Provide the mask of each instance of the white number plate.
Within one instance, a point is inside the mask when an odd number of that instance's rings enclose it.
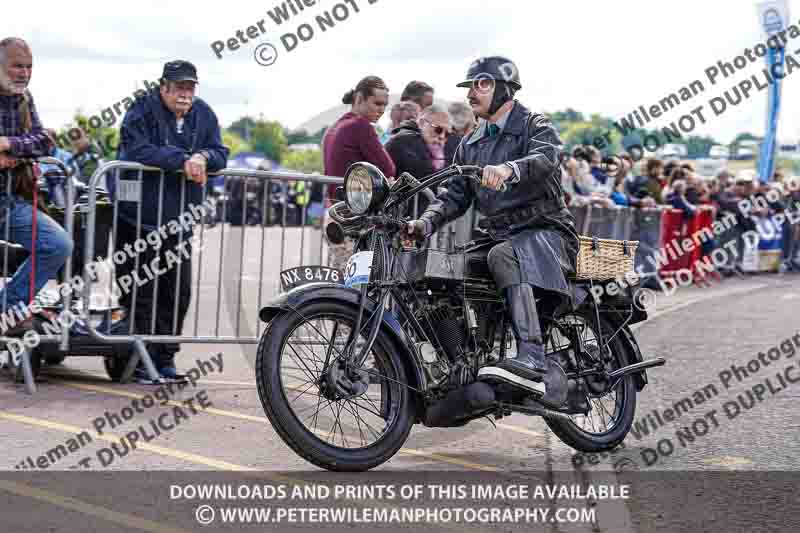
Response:
[[[350,257],[345,270],[345,287],[355,287],[369,282],[373,258],[373,252],[359,252]]]
[[[342,283],[343,277],[339,270],[325,266],[318,266],[302,266],[289,269],[281,272],[281,286],[283,291],[288,291],[299,286],[314,283]]]

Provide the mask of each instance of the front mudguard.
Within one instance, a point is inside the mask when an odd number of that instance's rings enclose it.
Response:
[[[336,283],[312,283],[297,287],[285,293],[281,294],[266,304],[259,312],[259,317],[263,322],[268,323],[283,313],[298,312],[306,305],[323,301],[334,301],[351,306],[357,310],[360,302],[361,292]],[[394,349],[401,353],[410,386],[420,392],[427,390],[428,384],[423,368],[423,360],[416,347],[408,337],[398,321],[390,312],[384,312],[381,328],[383,332],[387,334],[393,345]],[[376,308],[378,303],[368,298],[365,304],[365,313],[372,313]]]

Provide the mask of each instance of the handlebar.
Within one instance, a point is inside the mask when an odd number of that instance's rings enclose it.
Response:
[[[483,174],[483,166],[461,165],[452,165],[433,174],[423,181],[390,202],[386,207],[388,209],[400,203],[404,202],[418,193],[426,189],[431,188],[441,183],[455,175]]]
[[[463,175],[479,183],[485,167],[477,165],[453,165],[434,173],[421,182],[406,172],[400,176],[411,184],[411,189],[400,194],[392,200],[385,206],[386,210],[408,200],[417,194],[422,193],[431,201],[436,200],[431,188],[456,175]],[[346,206],[345,202],[338,202],[329,209],[329,216],[347,231],[348,227],[360,225],[366,219],[364,215],[353,215]],[[504,193],[508,188],[504,182],[500,190]]]
[[[414,176],[407,172],[405,172],[399,177],[409,183],[412,187],[416,187],[420,186],[420,183]],[[425,188],[421,190],[421,192],[429,202],[433,202],[435,199],[435,195],[430,188]]]

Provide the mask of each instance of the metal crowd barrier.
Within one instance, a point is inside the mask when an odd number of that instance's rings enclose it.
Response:
[[[7,348],[10,341],[15,340],[0,333],[0,343],[5,353],[0,356],[0,369],[4,359],[10,373],[14,379],[23,381],[26,392],[33,394],[36,390],[32,360],[32,350],[26,347],[17,355]],[[25,254],[22,246],[12,244],[10,237],[10,205],[6,205],[4,209],[3,258],[2,285],[3,297],[0,306],[0,311],[4,316],[4,324],[9,312],[7,302],[7,293],[6,288],[12,273],[9,267],[9,255],[13,249],[17,262],[14,272],[31,256],[24,258],[18,257]],[[66,166],[58,159],[51,157],[43,157],[36,160],[41,163],[57,166],[65,177],[66,189],[66,195],[65,220],[64,227],[68,234],[73,234],[73,217],[68,214],[73,213],[74,185]],[[61,335],[40,335],[40,343],[59,343],[61,348],[65,350],[69,347],[68,330],[62,328]],[[62,272],[62,278],[66,281],[72,280],[72,257],[68,257]],[[7,173],[6,177],[6,197],[11,197],[13,192],[11,188],[13,181]],[[63,300],[66,308],[71,308],[72,291],[66,293]],[[36,246],[32,241],[31,246]]]
[[[150,351],[177,344],[257,344],[262,324],[254,317],[268,298],[279,291],[280,272],[291,267],[330,264],[331,254],[321,226],[307,224],[310,198],[292,210],[289,195],[291,182],[304,182],[307,190],[343,183],[341,178],[286,172],[237,169],[225,169],[212,175],[223,182],[223,195],[210,195],[211,187],[205,187],[199,200],[206,213],[192,208],[185,178],[178,181],[179,217],[191,227],[164,217],[165,186],[174,187],[175,174],[131,162],[113,161],[99,167],[89,181],[88,202],[84,210],[75,210],[73,180],[67,180],[67,203],[64,215],[66,231],[72,235],[76,215],[85,216],[80,274],[83,280],[80,335],[63,327],[60,335],[41,336],[42,344],[57,344],[62,355],[101,355],[119,366],[115,370],[120,381],[129,381],[141,360],[151,380],[159,378]],[[669,237],[663,215],[672,210],[662,207],[649,209],[601,208],[590,206],[571,207],[579,233],[598,237],[640,241],[635,264],[648,275],[657,275],[649,258],[659,251]],[[168,230],[170,247],[180,248],[191,233],[194,239],[189,246],[191,267],[185,274],[182,260],[176,268],[171,310],[158,306],[162,272],[141,284],[151,294],[140,303],[140,280],[126,287],[131,296],[125,319],[113,320],[123,293],[115,263],[119,253],[132,259],[133,271],[139,272],[146,257],[155,271],[152,249],[125,251],[118,233],[121,226],[143,238],[154,232],[164,237]],[[443,228],[432,238],[431,247],[450,250],[471,240],[479,215],[472,209],[467,215]],[[35,392],[31,350],[26,350],[9,364],[23,377],[28,393]],[[179,316],[181,278],[188,275],[189,302],[182,322]],[[113,191],[112,205],[98,204],[98,186],[103,178]],[[143,200],[145,181],[156,183],[157,199],[146,205]],[[144,213],[155,214],[155,224],[145,229],[142,224]],[[73,259],[69,258],[64,269],[64,280],[72,279]],[[50,157],[39,161],[56,165],[67,175],[63,163]],[[83,353],[87,344],[109,350]],[[7,278],[9,247],[5,248],[5,273]],[[71,293],[67,293],[63,304],[70,309]],[[139,326],[135,327],[137,312],[142,310]],[[97,257],[97,250],[106,251],[105,256]],[[121,205],[127,216],[120,219]],[[194,219],[182,217],[191,212]],[[179,229],[175,236],[171,224]],[[142,316],[148,325],[142,328]]]
[[[253,309],[252,318],[266,301],[268,291],[277,289],[281,269],[302,264],[324,264],[326,242],[320,229],[310,228],[305,224],[308,204],[302,206],[299,227],[287,227],[288,187],[279,187],[283,194],[280,226],[270,226],[274,208],[272,194],[274,182],[281,185],[296,181],[304,181],[309,188],[313,184],[342,184],[341,178],[293,173],[238,169],[225,169],[216,174],[226,180],[241,178],[241,228],[238,237],[228,222],[227,210],[240,207],[227,201],[222,202],[221,225],[209,228],[199,220],[191,271],[194,309],[187,310],[186,319],[193,315],[194,327],[179,327],[179,313],[182,267],[177,270],[170,332],[156,331],[157,314],[166,312],[157,308],[160,275],[154,276],[151,302],[149,332],[134,331],[137,313],[138,280],[133,287],[131,306],[127,309],[128,331],[122,334],[111,334],[112,323],[106,322],[107,331],[99,331],[95,325],[89,325],[88,332],[94,340],[105,343],[133,345],[134,351],[121,377],[122,382],[129,379],[139,361],[143,362],[151,379],[157,379],[158,375],[145,345],[186,343],[223,344],[257,344],[262,324],[256,319],[255,331],[242,331],[242,309]],[[175,179],[161,170],[130,162],[114,161],[100,167],[90,181],[89,220],[86,238],[86,263],[91,262],[96,226],[95,214],[96,188],[100,177],[115,170],[116,190],[110,255],[116,253],[120,204],[126,202],[136,204],[136,228],[141,228],[143,204],[142,197],[144,172],[154,172],[159,175],[156,229],[170,223],[163,218],[165,179]],[[180,179],[180,212],[183,217],[187,208],[187,180]],[[260,223],[254,228],[248,225],[248,211],[260,205]],[[299,242],[300,260],[287,259],[287,244]],[[217,292],[213,298],[206,298],[201,288],[203,279]],[[88,314],[89,288],[88,282],[85,286],[84,312]],[[258,204],[253,205],[252,196],[248,196],[251,186],[256,187]],[[187,237],[181,225],[178,235],[178,247]],[[208,188],[204,187],[201,205],[208,206]],[[243,292],[246,283],[250,286],[257,276],[257,286]],[[140,270],[138,253],[134,259],[134,271]],[[109,277],[110,293],[114,289],[113,280]],[[201,313],[201,309],[214,309],[213,313]],[[258,261],[250,261],[257,251]],[[226,321],[222,315],[224,309],[228,311]],[[275,249],[280,241],[280,253]],[[130,171],[136,176],[130,180]]]
[[[713,235],[713,249],[735,244],[736,253],[724,253],[725,263],[713,265],[715,269],[731,271],[737,268],[758,272],[777,271],[779,262],[793,259],[796,264],[800,264],[800,244],[797,239],[800,225],[791,225],[787,219],[783,226],[779,242],[762,232],[762,242],[756,252],[757,257],[746,257],[748,251],[743,236],[750,226],[724,224],[725,230],[717,234],[713,234],[712,227],[714,219],[710,211],[698,210],[693,217],[687,218],[682,211],[664,206],[649,208],[603,208],[588,206],[570,206],[578,233],[603,238],[639,241],[635,263],[635,267],[641,278],[673,276],[685,270],[704,278],[704,273],[698,269],[698,261],[707,262],[703,257],[702,241],[689,252],[683,253],[679,247],[684,240],[697,234],[698,238]],[[717,213],[717,218],[726,217],[726,213]],[[787,208],[794,210],[797,206]]]
[[[83,285],[79,318],[83,327],[80,337],[65,327],[59,336],[41,336],[42,344],[58,343],[61,355],[98,355],[123,361],[115,348],[127,348],[130,355],[119,377],[122,382],[130,379],[140,360],[152,380],[158,376],[150,351],[159,344],[257,344],[261,331],[261,322],[255,319],[255,328],[243,327],[250,317],[242,317],[243,309],[257,310],[278,290],[281,270],[300,265],[329,265],[331,260],[321,226],[308,226],[307,221],[310,202],[304,202],[299,213],[292,213],[288,183],[304,181],[309,192],[313,185],[341,185],[342,178],[291,173],[227,168],[212,175],[223,180],[224,201],[215,203],[212,220],[196,220],[192,230],[196,238],[193,245],[190,292],[192,298],[183,324],[179,324],[180,280],[184,269],[178,265],[171,309],[158,308],[160,275],[151,279],[152,290],[142,304],[138,282],[132,285],[125,319],[113,322],[113,312],[119,310],[120,289],[117,268],[112,266],[118,252],[120,223],[132,226],[140,238],[172,222],[164,217],[165,179],[175,179],[173,174],[133,162],[111,161],[99,167],[89,181],[84,233],[76,236],[73,230],[75,215],[73,183],[68,179],[68,200],[64,215],[66,230],[82,244],[83,256],[78,258]],[[442,228],[434,237],[430,245],[443,249],[451,249],[470,240],[475,214]],[[16,362],[24,371],[26,390],[32,394],[36,390],[31,361],[31,350],[26,350]],[[98,204],[98,187],[105,177],[113,193],[112,207]],[[145,205],[142,194],[147,179],[157,179],[157,200]],[[178,189],[181,215],[188,212],[187,180],[181,179]],[[136,327],[136,315],[148,305],[149,328]],[[90,354],[82,352],[87,343],[109,347],[107,352]],[[140,273],[143,258],[153,254],[134,253],[132,270]],[[170,242],[180,247],[190,234],[181,225],[177,237]],[[156,215],[153,228],[142,229],[143,212]],[[156,317],[166,314],[172,319],[170,331],[164,332]],[[74,261],[69,257],[63,278],[70,280]],[[209,187],[204,187],[200,205],[209,206]],[[57,165],[67,174],[62,164],[51,157],[39,161]],[[128,216],[120,219],[120,206],[126,204],[135,208],[124,209]],[[108,249],[102,258],[94,254],[98,249]],[[251,225],[253,208],[257,211],[255,227]],[[71,303],[69,294],[63,303],[70,310]],[[157,173],[157,178],[145,176],[145,172]],[[106,211],[111,211],[110,220],[104,220]],[[213,309],[212,313],[203,313],[202,309]],[[100,311],[94,304],[100,301]]]
[[[654,278],[659,274],[655,262],[651,260],[661,247],[662,242],[662,217],[664,208],[652,207],[654,208],[629,209],[627,214],[631,220],[629,240],[639,241],[635,261],[635,268],[642,274],[642,278]]]
[[[61,355],[101,355],[119,362],[118,352],[132,355],[119,376],[121,381],[129,380],[140,360],[152,380],[159,377],[149,350],[159,345],[182,343],[229,344],[257,344],[262,324],[253,318],[270,296],[279,290],[280,270],[294,266],[327,263],[326,244],[320,227],[307,225],[309,201],[303,202],[295,221],[288,220],[292,215],[288,184],[302,180],[310,193],[312,185],[342,184],[341,178],[284,172],[226,169],[212,175],[221,177],[223,181],[238,180],[241,191],[234,203],[227,187],[222,201],[215,202],[209,198],[209,187],[204,187],[199,203],[216,221],[212,225],[203,214],[191,220],[191,230],[181,223],[181,216],[192,213],[186,180],[182,179],[177,187],[180,208],[178,220],[167,220],[164,215],[165,182],[176,175],[132,162],[112,161],[97,168],[89,183],[82,262],[85,268],[80,273],[83,281],[80,333],[63,327],[59,336],[41,336],[42,344],[57,343]],[[170,310],[159,306],[159,275],[154,276],[140,288],[138,280],[130,286],[130,305],[124,320],[112,321],[122,293],[115,277],[119,266],[113,267],[119,253],[128,253],[117,248],[121,223],[142,239],[160,227],[162,237],[169,233],[169,250],[191,250],[191,270],[179,263],[174,274],[174,292],[160,299],[173,302]],[[24,375],[26,392],[36,392],[29,349],[11,362],[13,371],[18,365]],[[98,186],[105,177],[114,191],[110,220],[105,221],[98,203]],[[183,324],[179,324],[181,278],[184,274],[191,276],[188,286],[191,295]],[[75,215],[73,183],[68,179],[68,200],[64,215],[66,230],[72,234]],[[155,258],[154,252],[133,250],[130,266],[136,273],[142,272],[144,260]],[[145,205],[142,194],[145,180],[156,180],[157,199]],[[155,218],[154,226],[143,230],[142,223],[144,210]],[[135,327],[137,314],[149,315],[149,327]],[[73,260],[69,257],[64,273],[65,280],[71,280]],[[40,162],[58,165],[66,175],[66,170],[60,162],[51,158],[42,158]],[[147,284],[152,285],[143,304],[138,297]],[[247,219],[252,208],[258,212],[255,227]],[[106,246],[108,250],[104,257],[97,257],[94,252]],[[120,207],[127,204],[126,213],[133,216],[120,218]],[[252,317],[242,317],[243,309],[253,309]],[[66,310],[71,308],[70,294],[63,301]],[[165,227],[171,224],[178,228],[176,236]],[[163,257],[159,263],[149,263],[152,268],[164,266]],[[240,210],[238,221],[228,211]],[[108,346],[108,351],[97,353],[98,347]],[[193,243],[187,243],[191,231],[195,237]],[[164,315],[172,327],[164,328]],[[154,172],[158,177],[146,176],[145,172]],[[89,345],[95,348],[91,353],[86,352]]]

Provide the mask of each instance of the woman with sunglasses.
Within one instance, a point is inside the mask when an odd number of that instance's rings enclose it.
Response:
[[[423,110],[420,116],[415,120],[408,120],[401,123],[399,127],[393,130],[391,138],[385,147],[394,162],[398,176],[404,172],[408,172],[418,178],[429,175],[450,163],[445,156],[445,144],[451,128],[449,112],[443,107],[435,104]],[[416,212],[410,214],[416,218],[424,211],[428,203],[422,195],[417,195],[418,201]]]

